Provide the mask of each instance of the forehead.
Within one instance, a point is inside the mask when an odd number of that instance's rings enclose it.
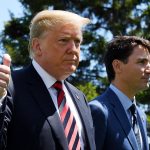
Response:
[[[143,54],[149,55],[150,54],[148,49],[145,47],[141,45],[137,45],[133,50],[133,54],[140,54],[138,55]]]
[[[132,53],[129,57],[129,59],[139,59],[142,58],[140,59],[145,58],[149,58],[150,56],[149,50],[145,47],[141,45],[139,45],[134,48]]]
[[[53,29],[55,30],[52,30],[60,35],[73,36],[82,37],[82,32],[81,27],[76,24],[68,23],[64,24],[58,25]]]

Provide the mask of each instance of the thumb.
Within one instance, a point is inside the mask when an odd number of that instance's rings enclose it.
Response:
[[[11,63],[11,58],[8,54],[4,54],[3,59],[3,65],[5,65],[9,67],[10,67]]]

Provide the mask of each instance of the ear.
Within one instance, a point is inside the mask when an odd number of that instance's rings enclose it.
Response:
[[[112,65],[114,69],[115,73],[121,73],[122,69],[122,62],[119,60],[115,59],[114,61],[113,59]]]
[[[42,53],[40,45],[40,42],[38,38],[33,38],[32,43],[32,49],[35,56],[40,56]]]

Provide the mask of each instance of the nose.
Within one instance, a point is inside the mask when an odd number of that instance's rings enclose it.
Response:
[[[77,43],[73,40],[71,40],[68,45],[68,52],[78,52],[78,51],[80,47],[80,45],[76,44]]]
[[[149,62],[146,67],[146,73],[150,74],[150,62]]]

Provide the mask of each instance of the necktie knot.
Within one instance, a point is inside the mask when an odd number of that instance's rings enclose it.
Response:
[[[60,106],[64,98],[64,94],[65,96],[62,86],[62,82],[61,81],[57,81],[51,86],[57,90],[57,98],[58,108]]]
[[[131,113],[132,115],[136,115],[136,108],[135,104],[132,104],[130,108]]]
[[[52,88],[53,87],[58,91],[62,90],[62,82],[61,81],[57,81],[53,84]]]

